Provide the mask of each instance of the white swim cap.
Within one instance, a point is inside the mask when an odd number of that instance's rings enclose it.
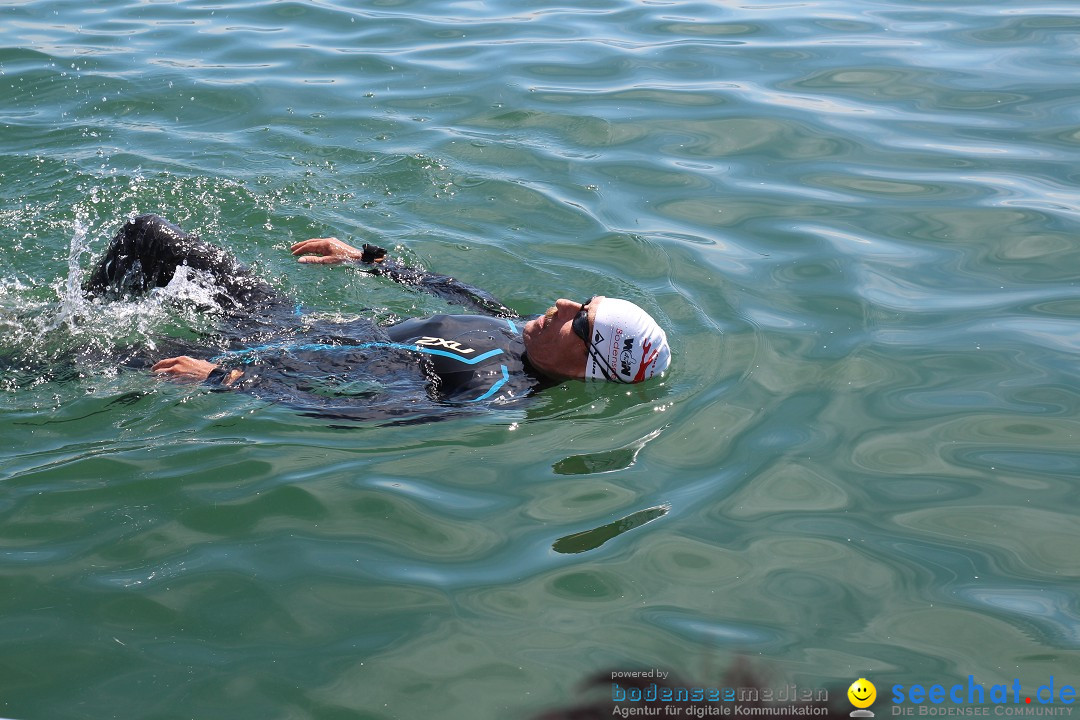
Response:
[[[604,298],[596,308],[586,368],[586,378],[602,379],[626,383],[640,382],[663,372],[670,365],[670,352],[665,333],[650,315],[634,303],[617,298]]]

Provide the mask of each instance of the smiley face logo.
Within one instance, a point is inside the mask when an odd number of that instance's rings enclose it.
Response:
[[[847,692],[850,703],[857,708],[866,708],[872,705],[876,698],[876,688],[872,683],[864,678],[861,678],[852,683]]]

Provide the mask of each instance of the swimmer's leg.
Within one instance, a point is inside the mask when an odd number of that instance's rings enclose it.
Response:
[[[172,279],[178,267],[185,266],[210,274],[218,289],[214,298],[222,308],[228,311],[247,310],[266,310],[270,306],[285,305],[285,299],[268,284],[255,276],[230,253],[187,232],[156,215],[142,215],[127,222],[115,237],[83,288],[91,295],[122,295],[143,293],[153,288],[166,286]]]

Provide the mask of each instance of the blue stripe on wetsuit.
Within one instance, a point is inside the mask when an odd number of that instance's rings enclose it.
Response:
[[[369,342],[356,345],[308,344],[271,344],[238,350],[228,351],[212,359],[212,362],[219,363],[229,357],[247,355],[269,350],[286,351],[313,351],[317,352],[344,351],[382,347],[406,350],[448,357],[468,365],[474,365],[504,352],[501,348],[497,348],[470,359],[464,358],[457,354],[442,350],[400,343],[386,342]],[[489,390],[479,397],[465,402],[477,402],[491,397],[505,384],[510,380],[507,365],[501,365],[502,377]],[[248,364],[252,361],[245,359],[243,363]]]
[[[501,365],[502,374],[502,378],[495,383],[486,393],[477,398],[464,402],[475,402],[487,399],[496,393],[503,385],[509,381],[509,375],[507,365]]]
[[[238,350],[228,351],[212,359],[213,362],[219,362],[229,357],[256,353],[273,350],[284,351],[346,351],[376,347],[383,347],[407,350],[430,354],[434,354],[451,358],[467,364],[472,365],[504,352],[501,348],[497,348],[470,359],[464,358],[459,355],[446,351],[414,345],[389,342],[370,342],[354,345],[314,344],[271,344]]]

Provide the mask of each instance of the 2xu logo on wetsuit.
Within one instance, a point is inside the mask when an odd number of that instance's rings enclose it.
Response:
[[[465,355],[475,352],[474,349],[461,346],[457,341],[434,337],[428,337],[426,336],[414,341],[416,345],[435,348],[444,348]]]

